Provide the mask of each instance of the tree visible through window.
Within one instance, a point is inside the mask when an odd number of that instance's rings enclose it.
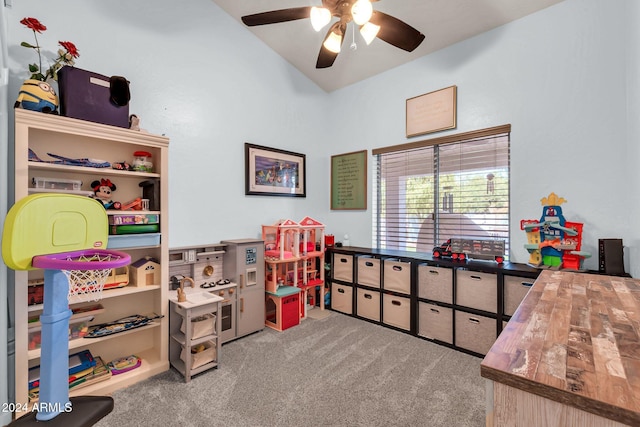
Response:
[[[501,238],[505,240],[508,249],[509,233],[509,141],[510,125],[500,127],[374,150],[373,154],[377,156],[377,177],[374,187],[374,225],[373,234],[374,246],[381,249],[394,249],[408,251],[431,252],[433,247],[453,237]]]

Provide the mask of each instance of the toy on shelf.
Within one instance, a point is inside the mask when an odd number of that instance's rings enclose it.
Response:
[[[435,246],[432,253],[434,258],[449,257],[456,261],[464,261],[469,258],[477,259],[492,260],[499,264],[504,263],[505,245],[504,239],[484,238],[453,238],[448,240],[440,246]]]
[[[58,97],[53,87],[46,82],[34,79],[26,79],[23,83],[19,91],[19,95],[14,105],[14,108],[22,107],[23,108],[29,110],[52,114],[58,114]]]
[[[530,254],[529,264],[536,267],[579,270],[583,270],[583,261],[592,254],[581,250],[583,223],[566,221],[560,205],[567,201],[553,192],[540,200],[543,207],[541,220],[522,220],[519,227],[526,232],[527,242],[524,246]]]
[[[100,180],[96,180],[91,183],[91,187],[94,193],[94,198],[101,202],[106,209],[121,209],[121,203],[112,200],[112,194],[116,189],[116,185],[108,179],[102,179]]]
[[[151,152],[143,151],[135,151],[134,154],[134,159],[132,163],[133,169],[134,171],[147,172],[152,172],[153,168],[153,163],[149,160],[152,156]]]
[[[134,262],[130,266],[130,277],[132,285],[139,286],[147,286],[160,284],[161,280],[160,276],[161,272],[161,266],[157,259],[149,256],[146,256]]]
[[[117,268],[113,268],[108,276],[105,281],[104,289],[111,289],[124,287],[129,284],[129,266],[124,266]]]
[[[120,206],[120,210],[142,210],[142,199],[140,198],[136,198],[127,202],[126,202]]]

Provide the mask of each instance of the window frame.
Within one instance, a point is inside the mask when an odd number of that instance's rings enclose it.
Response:
[[[508,209],[506,217],[505,257],[507,259],[510,245],[510,204],[511,200],[510,193],[510,172],[511,168],[510,161],[510,141],[511,125],[508,124],[489,128],[439,137],[392,146],[384,147],[372,150],[372,154],[376,157],[376,165],[373,189],[374,204],[372,211],[373,220],[372,238],[374,245],[377,249],[403,249],[397,245],[384,244],[389,236],[388,231],[382,229],[381,215],[383,198],[388,196],[383,196],[379,187],[381,176],[380,154],[400,154],[425,148],[432,148],[432,159],[437,159],[439,147],[454,144],[503,137],[507,137],[507,146],[506,150],[507,160],[507,205]],[[434,162],[433,167],[434,207],[434,234],[438,236],[439,218],[439,212],[440,186],[438,180],[443,172],[438,170],[440,165]],[[423,252],[424,248],[419,250],[420,244],[418,239],[415,252]],[[434,246],[439,244],[442,242],[434,242]],[[425,170],[430,169],[426,166]],[[403,207],[399,205],[399,209]],[[398,236],[402,233],[398,232]]]

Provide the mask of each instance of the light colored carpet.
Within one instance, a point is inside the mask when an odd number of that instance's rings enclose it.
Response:
[[[148,426],[379,426],[480,427],[485,423],[485,382],[480,376],[480,359],[403,333],[332,311],[325,319],[307,318],[298,326],[279,332],[266,328],[262,331],[223,345],[220,367],[195,376],[189,383],[174,369],[114,393],[115,407],[112,413],[98,423],[97,427]]]

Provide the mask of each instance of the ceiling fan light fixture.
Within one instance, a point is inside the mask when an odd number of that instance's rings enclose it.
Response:
[[[372,15],[373,9],[372,5],[370,0],[357,0],[353,5],[351,9],[351,13],[354,23],[358,25],[362,25],[368,22]]]
[[[315,31],[318,32],[330,22],[331,18],[331,13],[329,9],[318,7],[311,7],[310,17],[311,23]]]
[[[339,53],[341,49],[342,39],[342,35],[337,34],[332,31],[326,39],[323,44],[326,49],[334,53]]]
[[[365,23],[360,29],[360,33],[368,46],[371,42],[375,39],[381,27],[370,22]]]

